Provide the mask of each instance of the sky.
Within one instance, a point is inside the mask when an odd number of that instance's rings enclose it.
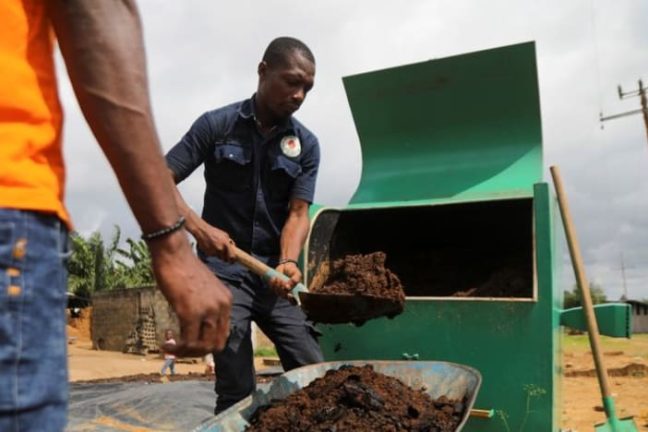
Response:
[[[638,97],[619,100],[616,88],[620,83],[625,91],[636,89],[640,77],[648,84],[648,35],[645,24],[648,13],[648,3],[641,0],[606,2],[597,0],[549,1],[410,0],[405,2],[375,0],[279,1],[256,2],[248,0],[234,2],[145,0],[139,2],[144,27],[152,102],[163,151],[169,150],[202,112],[251,96],[256,88],[256,67],[268,42],[277,36],[294,36],[304,41],[313,50],[318,64],[315,87],[296,116],[320,138],[322,156],[315,202],[335,206],[345,205],[354,193],[361,175],[361,150],[341,80],[344,76],[529,41],[536,42],[543,139],[545,180],[550,182],[549,165],[560,166],[589,279],[604,288],[609,299],[618,299],[626,289],[629,298],[648,299],[648,139],[640,114],[602,123],[599,116],[639,109]],[[98,229],[105,237],[112,235],[114,225],[120,225],[124,236],[136,238],[140,232],[110,168],[83,119],[59,58],[60,90],[66,116],[64,139],[68,178],[66,202],[78,232],[88,234]],[[188,203],[198,211],[202,206],[203,175],[198,171],[180,187]],[[562,284],[568,290],[575,282],[565,246]]]

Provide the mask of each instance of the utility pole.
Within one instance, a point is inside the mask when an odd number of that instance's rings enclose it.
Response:
[[[622,273],[623,291],[623,300],[629,300],[628,295],[626,281],[625,267],[623,253],[621,253],[621,269]]]
[[[648,140],[648,99],[646,94],[648,89],[644,87],[641,78],[638,81],[638,90],[634,90],[626,92],[625,93],[620,85],[617,87],[619,98],[622,99],[639,96],[640,98],[641,108],[636,110],[606,116],[600,115],[600,121],[602,122],[622,117],[642,113],[646,130],[646,135]]]

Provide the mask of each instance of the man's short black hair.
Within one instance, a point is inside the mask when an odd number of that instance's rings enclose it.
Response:
[[[304,43],[297,39],[292,37],[280,37],[275,39],[269,44],[264,53],[262,60],[266,62],[270,67],[279,64],[286,64],[289,56],[296,52],[298,52],[315,65],[315,59],[310,49]]]

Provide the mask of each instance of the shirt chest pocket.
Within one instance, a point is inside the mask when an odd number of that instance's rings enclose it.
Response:
[[[251,160],[251,151],[240,145],[239,144],[217,144],[214,149],[213,158],[213,166],[207,173],[208,180],[218,187],[226,190],[239,191],[248,189],[252,187],[253,172]]]
[[[302,168],[300,164],[281,155],[278,155],[271,160],[269,178],[270,193],[274,200],[286,200],[286,203],[290,198],[290,194],[296,178],[302,173]]]

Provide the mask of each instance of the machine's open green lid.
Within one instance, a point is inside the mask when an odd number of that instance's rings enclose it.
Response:
[[[490,197],[527,196],[532,195],[532,185],[542,179],[542,151],[541,126],[534,43],[530,42],[346,77],[344,83],[362,148],[363,166],[360,184],[351,203],[369,203],[456,198],[485,199]]]

